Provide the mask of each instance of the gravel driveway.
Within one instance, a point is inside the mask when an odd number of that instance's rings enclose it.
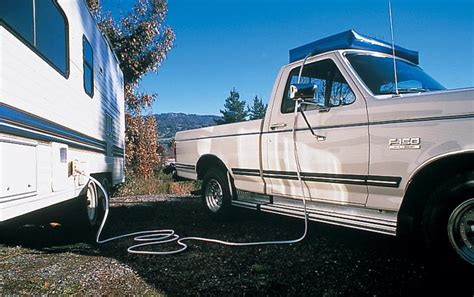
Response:
[[[445,292],[452,296],[474,296],[474,272],[469,268],[439,266],[439,256],[424,255],[423,251],[408,243],[392,237],[317,223],[310,223],[308,236],[303,242],[296,244],[253,247],[230,247],[198,242],[189,242],[189,249],[183,253],[171,256],[148,256],[127,254],[126,249],[132,241],[125,239],[101,245],[84,239],[85,235],[63,225],[52,227],[45,222],[2,232],[2,240],[0,246],[0,295],[20,294],[137,295],[168,295],[172,296],[195,295],[278,295],[293,296],[297,295],[326,296],[418,296]],[[199,199],[194,197],[161,196],[114,198],[104,237],[142,230],[172,228],[181,236],[200,236],[235,241],[254,241],[299,238],[303,229],[303,220],[239,210],[231,221],[225,222],[212,221],[201,211]],[[175,244],[168,244],[154,249],[172,249]]]

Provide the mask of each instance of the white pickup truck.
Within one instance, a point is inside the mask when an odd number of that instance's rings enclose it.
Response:
[[[290,63],[282,67],[276,79],[266,115],[264,119],[184,131],[176,134],[176,169],[179,177],[202,180],[202,200],[207,213],[217,217],[228,216],[229,209],[234,206],[302,218],[305,216],[302,199],[307,198],[307,217],[311,220],[393,235],[419,234],[429,245],[474,265],[474,89],[447,90],[418,66],[418,53],[361,35],[351,30],[290,50]]]

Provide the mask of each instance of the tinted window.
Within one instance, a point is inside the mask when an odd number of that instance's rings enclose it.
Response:
[[[316,103],[321,106],[332,107],[351,104],[355,101],[355,96],[348,84],[332,60],[325,60],[304,66],[302,75],[299,83],[309,83],[317,85],[317,90],[315,102]],[[293,84],[298,83],[298,77],[300,69],[299,67],[291,71],[286,87],[281,109],[281,113],[289,113],[294,111],[294,101],[290,97],[290,85]],[[307,110],[315,109],[316,107],[308,105],[306,107]]]
[[[61,10],[54,0],[0,0],[0,14],[1,20],[27,43],[32,49],[64,75],[68,73],[67,38],[68,31],[67,21]]]
[[[329,107],[333,107],[343,105],[347,105],[353,103],[355,100],[355,96],[348,84],[340,72],[336,67],[335,69],[334,76],[332,80],[331,89],[329,96]]]
[[[28,42],[33,44],[33,4],[32,0],[0,0],[0,16],[1,20],[7,24],[18,34]]]
[[[393,58],[359,54],[350,54],[345,55],[357,73],[374,95],[389,94],[396,94],[395,86]],[[403,93],[424,92],[428,91],[441,90],[445,89],[441,84],[436,81],[427,74],[418,66],[409,62],[398,59],[396,59],[397,76],[399,92]]]
[[[83,71],[84,87],[85,91],[89,96],[93,97],[94,82],[93,63],[93,51],[91,46],[89,42],[85,36],[83,38]]]
[[[64,22],[63,16],[56,5],[53,2],[53,0],[40,0],[42,1],[35,0],[36,10],[36,46],[41,53],[46,56],[46,58],[60,69],[65,74],[67,70],[66,28]]]

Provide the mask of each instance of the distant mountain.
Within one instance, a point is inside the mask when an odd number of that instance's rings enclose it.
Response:
[[[205,127],[216,125],[215,121],[223,118],[219,116],[209,115],[183,114],[185,113],[164,113],[160,114],[156,114],[154,115],[156,119],[158,131],[158,139],[161,144],[168,143],[175,136],[176,132]]]

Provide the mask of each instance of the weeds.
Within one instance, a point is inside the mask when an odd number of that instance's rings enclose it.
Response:
[[[117,197],[122,196],[150,195],[153,194],[190,194],[192,192],[200,189],[200,183],[196,181],[183,181],[177,182],[173,181],[170,175],[168,175],[160,172],[147,179],[133,175],[127,174],[125,182],[116,189],[113,196]]]

